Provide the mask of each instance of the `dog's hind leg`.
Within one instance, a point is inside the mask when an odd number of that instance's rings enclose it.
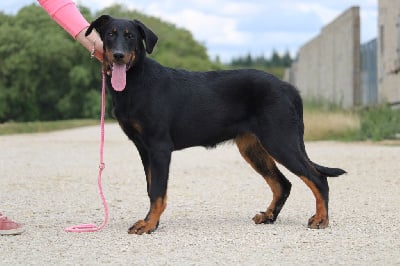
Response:
[[[274,223],[284,204],[290,193],[291,188],[291,184],[284,175],[280,172],[275,163],[274,160],[264,148],[261,144],[256,136],[252,134],[245,134],[237,137],[235,140],[241,154],[244,158],[258,173],[262,175],[272,190],[273,198],[266,211],[256,215],[253,220],[256,224],[267,223]]]
[[[329,226],[329,222],[328,210],[329,192],[329,188],[326,176],[320,176],[320,182],[315,182],[311,179],[305,176],[300,176],[304,183],[310,188],[314,195],[316,199],[316,214],[311,217],[308,221],[308,227],[312,229],[323,229]]]
[[[308,220],[308,227],[314,229],[322,229],[328,227],[329,221],[328,212],[329,192],[329,188],[327,180],[327,176],[318,171],[310,161],[305,153],[303,152],[299,143],[299,139],[293,134],[286,135],[284,141],[278,142],[271,136],[282,135],[281,133],[276,131],[268,136],[260,138],[260,142],[268,151],[275,160],[284,166],[293,173],[300,177],[311,190],[315,197],[316,201],[316,213]],[[295,132],[293,129],[293,131],[289,130],[288,132]]]

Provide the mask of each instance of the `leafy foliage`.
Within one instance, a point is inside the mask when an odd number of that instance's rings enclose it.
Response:
[[[375,141],[379,141],[385,139],[391,139],[398,138],[400,131],[400,109],[392,109],[392,107],[388,105],[381,105],[383,106],[372,107],[361,111],[360,114],[361,125],[360,132],[360,139],[370,139]]]
[[[251,67],[255,65],[257,65],[267,67],[290,67],[293,61],[288,51],[282,56],[280,56],[278,52],[274,50],[270,58],[265,58],[264,55],[259,56],[254,58],[251,54],[249,54],[243,57],[240,57],[232,59],[231,64],[233,66],[238,66]]]
[[[101,64],[95,60],[90,60],[88,51],[66,33],[37,5],[31,5],[23,8],[15,15],[8,15],[0,12],[0,122],[13,121],[53,120],[77,118],[96,118],[100,112]],[[185,68],[196,70],[217,69],[221,66],[211,62],[207,55],[205,47],[194,40],[190,32],[177,28],[171,24],[163,22],[157,18],[146,16],[138,12],[126,9],[118,4],[92,15],[87,8],[81,6],[81,11],[89,22],[101,14],[109,14],[113,16],[140,20],[150,27],[159,36],[160,40],[152,56],[161,63],[167,66]]]
[[[0,12],[0,123],[11,121],[42,121],[81,118],[97,118],[100,112],[101,64],[96,60],[90,60],[88,51],[84,48],[56,24],[41,7],[33,4],[23,8],[15,15],[8,15]],[[280,56],[275,50],[270,58],[248,56],[241,58],[233,59],[229,66],[223,66],[219,63],[210,61],[205,47],[194,39],[191,33],[185,29],[181,29],[170,23],[163,22],[159,18],[148,16],[120,5],[115,5],[93,14],[85,7],[80,7],[82,13],[89,22],[102,14],[107,14],[117,17],[141,20],[159,36],[159,41],[150,57],[167,66],[195,70],[209,70],[244,67],[265,70],[279,77],[283,76],[283,69],[291,63],[290,53]]]
[[[251,54],[245,56],[232,59],[230,66],[234,68],[242,67],[247,68],[254,68],[266,71],[271,73],[281,78],[283,77],[284,69],[292,64],[293,61],[288,50],[282,57],[278,52],[274,50],[270,58],[266,58],[262,55],[254,58]]]

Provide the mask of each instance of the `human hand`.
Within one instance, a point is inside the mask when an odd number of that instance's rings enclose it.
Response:
[[[103,61],[103,43],[98,33],[94,30],[87,36],[85,36],[85,33],[87,29],[87,27],[77,34],[79,35],[76,36],[76,40],[84,46],[91,53],[93,53],[93,56],[101,62]]]

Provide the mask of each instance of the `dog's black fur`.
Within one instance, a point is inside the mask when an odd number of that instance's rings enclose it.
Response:
[[[140,21],[132,20],[116,19],[105,14],[94,21],[86,31],[87,36],[93,29],[97,30],[104,44],[103,68],[110,74],[113,64],[127,64],[126,89],[121,92],[113,91],[109,76],[107,80],[112,98],[114,114],[123,130],[136,146],[142,160],[147,180],[147,188],[150,201],[150,209],[144,220],[139,220],[129,229],[129,233],[139,234],[152,232],[157,228],[160,217],[166,206],[168,174],[172,151],[194,146],[214,147],[221,142],[233,139],[237,143],[240,153],[253,168],[263,176],[272,189],[273,199],[266,211],[256,215],[253,219],[256,223],[274,223],[290,192],[291,184],[275,165],[275,161],[280,163],[303,180],[311,189],[316,199],[316,214],[309,219],[308,224],[309,228],[324,228],[328,226],[328,176],[338,176],[346,172],[341,169],[324,167],[314,163],[307,156],[303,140],[303,125],[302,102],[298,92],[293,86],[265,72],[250,69],[240,70],[200,72],[193,72],[165,67],[147,57],[145,53],[152,53],[158,37]]]

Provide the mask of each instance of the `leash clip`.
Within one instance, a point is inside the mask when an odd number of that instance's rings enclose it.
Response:
[[[100,163],[99,165],[99,169],[103,170],[105,167],[105,163]]]

